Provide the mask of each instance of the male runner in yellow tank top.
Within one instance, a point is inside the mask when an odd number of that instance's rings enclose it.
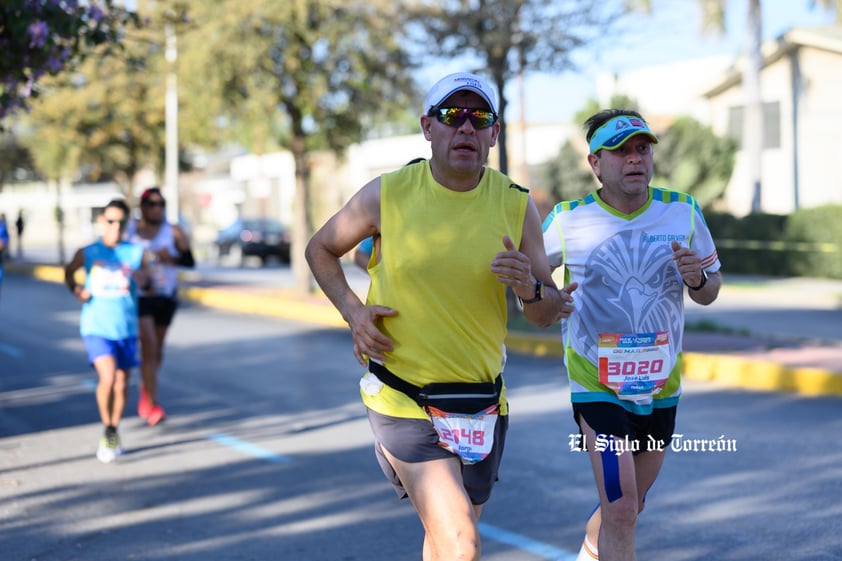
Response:
[[[357,361],[369,367],[359,386],[376,441],[375,452],[383,471],[401,497],[409,497],[425,529],[424,561],[479,560],[481,552],[477,521],[496,479],[508,424],[505,388],[500,385],[495,423],[481,428],[482,444],[488,446],[476,457],[467,458],[457,438],[458,453],[445,447],[447,436],[432,422],[432,413],[383,377],[387,374],[416,388],[437,382],[500,383],[505,359],[506,312],[505,291],[509,286],[524,303],[525,317],[539,325],[548,325],[557,319],[562,303],[571,297],[554,286],[544,250],[539,213],[527,191],[499,172],[485,166],[489,150],[496,142],[499,131],[496,95],[488,83],[476,74],[458,73],[443,77],[428,93],[420,123],[424,136],[431,144],[432,157],[370,181],[312,237],[305,254],[318,284],[350,325]],[[374,257],[367,266],[372,281],[365,306],[351,289],[338,259],[368,236],[375,236]]]

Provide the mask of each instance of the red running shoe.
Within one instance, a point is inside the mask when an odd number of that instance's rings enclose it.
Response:
[[[156,404],[151,406],[148,412],[146,419],[149,425],[152,426],[156,425],[164,420],[166,416],[164,409],[160,405]]]
[[[139,417],[143,419],[148,419],[152,406],[144,389],[141,387],[137,411]]]

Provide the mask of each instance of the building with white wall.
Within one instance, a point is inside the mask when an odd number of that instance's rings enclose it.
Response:
[[[827,28],[795,28],[764,45],[761,78],[761,93],[764,109],[764,122],[761,179],[761,208],[764,213],[787,214],[799,208],[808,208],[828,204],[842,204],[842,177],[836,167],[838,148],[836,133],[842,120],[842,105],[839,100],[839,93],[842,89],[842,27],[835,26]],[[738,62],[724,74],[703,94],[710,107],[711,123],[717,134],[740,137],[744,96],[740,66]],[[739,149],[734,170],[726,192],[726,204],[730,212],[740,215],[751,212],[753,188],[746,172],[745,154]]]

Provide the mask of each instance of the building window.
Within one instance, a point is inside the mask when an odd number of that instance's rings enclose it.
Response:
[[[781,144],[780,139],[780,103],[776,101],[763,103],[763,149],[775,148],[779,148]],[[729,108],[728,125],[728,133],[730,137],[737,141],[739,149],[742,149],[742,134],[744,106],[733,106]]]

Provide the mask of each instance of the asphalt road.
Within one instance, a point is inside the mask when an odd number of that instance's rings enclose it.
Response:
[[[93,396],[94,379],[78,335],[78,305],[62,286],[11,275],[5,279],[0,307],[0,555],[4,561],[112,560],[237,561],[396,561],[420,559],[422,532],[410,505],[397,499],[376,466],[368,424],[356,390],[360,368],[352,358],[348,332],[268,318],[230,314],[186,305],[176,317],[161,382],[162,399],[171,417],[161,427],[147,427],[135,416],[136,386],[131,389],[130,410],[120,429],[127,453],[117,465],[101,465],[94,456],[100,432]],[[638,525],[638,558],[677,561],[842,561],[842,549],[837,530],[842,510],[842,451],[835,441],[842,428],[839,398],[808,398],[787,394],[752,392],[690,382],[680,405],[677,431],[685,441],[730,441],[735,451],[671,451]],[[501,480],[482,516],[484,561],[571,560],[581,541],[584,522],[596,502],[588,459],[568,447],[574,431],[563,370],[557,360],[512,355],[506,371],[512,415]]]

